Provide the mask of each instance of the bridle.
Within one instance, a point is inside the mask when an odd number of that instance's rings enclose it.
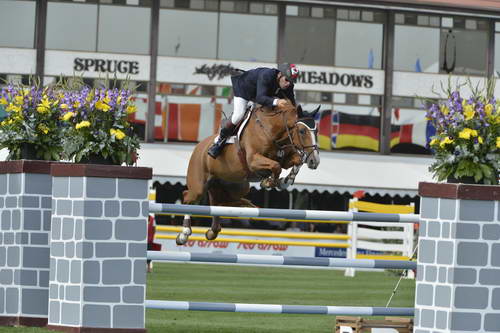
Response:
[[[316,144],[309,145],[305,145],[300,134],[297,134],[300,144],[300,148],[299,146],[294,144],[294,148],[299,155],[300,155],[302,163],[306,163],[306,162],[313,153],[318,150],[318,146],[316,142]],[[301,124],[305,126],[305,127],[311,136],[312,135],[316,136],[317,127],[315,122],[315,124],[314,128],[309,127],[305,122],[298,120],[295,125],[294,127],[296,131],[300,131],[297,125],[300,123]],[[311,148],[313,149],[308,152],[306,150]]]
[[[317,128],[315,127],[311,129],[307,124],[299,120],[294,122],[293,126],[289,127],[287,123],[286,114],[285,110],[273,110],[271,116],[281,114],[282,116],[283,124],[286,130],[286,137],[282,138],[283,139],[274,140],[262,122],[257,112],[260,110],[254,110],[256,118],[256,121],[262,129],[264,133],[273,143],[277,148],[277,154],[279,158],[283,159],[285,155],[285,151],[287,148],[291,148],[295,154],[295,152],[299,154],[302,163],[305,163],[310,156],[319,149],[317,144],[309,145],[305,145],[301,137],[298,132],[299,131],[298,124],[302,124],[306,127],[309,132],[315,132]],[[293,131],[295,131],[297,136],[299,140],[300,145],[294,143],[293,138]],[[309,152],[305,151],[310,148],[314,148]],[[261,113],[265,110],[260,109]]]

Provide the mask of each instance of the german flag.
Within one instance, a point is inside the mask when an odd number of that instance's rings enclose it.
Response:
[[[323,112],[319,124],[318,140],[320,148],[328,150],[346,148],[354,148],[375,151],[379,151],[379,140],[380,130],[379,126],[380,120],[379,116],[349,114],[335,111],[328,110]]]

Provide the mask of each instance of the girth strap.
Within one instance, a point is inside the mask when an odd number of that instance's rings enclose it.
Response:
[[[248,179],[249,176],[250,178],[251,172],[249,169],[248,164],[246,158],[246,153],[245,149],[241,146],[238,136],[236,136],[235,141],[236,147],[237,145],[237,150],[238,156],[243,167],[246,173]]]

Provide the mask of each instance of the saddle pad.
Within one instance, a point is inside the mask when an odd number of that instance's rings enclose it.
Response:
[[[252,112],[253,111],[250,111],[246,113],[246,117],[243,120],[241,124],[238,128],[237,135],[234,135],[230,137],[226,140],[226,144],[234,144],[237,136],[239,140],[240,139],[244,129],[246,126],[251,116]],[[214,143],[217,141],[219,136],[217,135],[214,139]]]

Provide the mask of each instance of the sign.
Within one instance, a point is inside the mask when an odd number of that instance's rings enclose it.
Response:
[[[117,79],[126,79],[128,76],[131,80],[144,81],[149,81],[150,61],[150,56],[144,56],[121,54],[95,53],[47,50],[45,56],[45,75],[50,76],[57,76],[62,75],[66,76],[79,75],[83,75],[83,77],[96,78],[108,78],[112,79],[116,76]]]
[[[7,74],[35,74],[36,70],[36,50],[32,49],[1,48],[0,65],[0,73]]]
[[[323,257],[342,258],[346,258],[347,254],[346,249],[344,248],[319,247],[316,247],[315,250],[315,257]],[[364,249],[357,248],[357,254],[372,255],[380,255],[384,253],[380,251],[376,251]]]
[[[486,77],[450,75],[446,74],[426,73],[402,72],[394,72],[393,95],[400,96],[434,98],[447,98],[447,93],[440,88],[443,87],[447,87],[450,81],[453,88],[461,84],[460,90],[461,96],[471,96],[472,92],[468,83],[468,79],[473,87],[484,88],[486,83]],[[494,95],[496,96],[500,95],[500,84],[496,84]]]
[[[275,63],[260,63],[236,61],[227,61],[203,59],[167,57],[158,57],[157,81],[164,82],[190,84],[220,85],[227,86],[231,85],[230,77],[239,70],[248,70],[259,67],[277,68]],[[382,95],[384,90],[384,70],[347,68],[303,65],[297,64],[299,75],[295,90],[306,90],[332,92]]]

